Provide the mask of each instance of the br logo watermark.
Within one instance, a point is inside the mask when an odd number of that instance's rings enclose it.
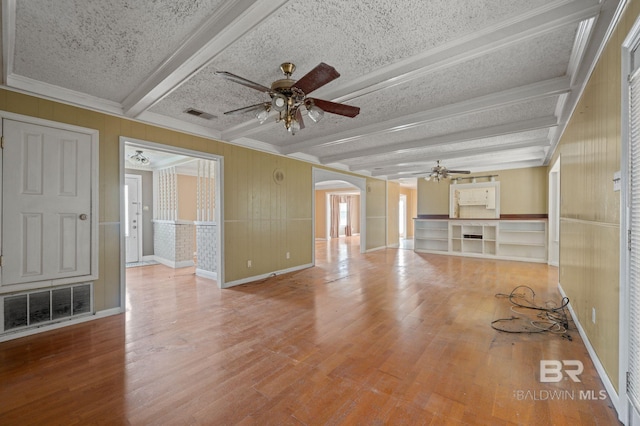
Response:
[[[525,390],[521,389],[513,391],[513,397],[520,401],[573,400],[603,400],[607,398],[607,392],[604,390],[571,390],[553,389]],[[543,383],[556,383],[569,379],[575,382],[581,382],[579,377],[585,369],[582,362],[578,360],[541,360],[539,368],[540,377],[539,380]]]
[[[578,376],[584,371],[583,363],[578,360],[540,360],[540,382],[547,383],[558,382],[562,381],[565,375],[574,382],[582,382]]]

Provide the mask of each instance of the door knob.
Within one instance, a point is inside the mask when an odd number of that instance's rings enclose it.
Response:
[[[86,220],[88,216],[85,214],[80,214],[79,219],[82,220]]]

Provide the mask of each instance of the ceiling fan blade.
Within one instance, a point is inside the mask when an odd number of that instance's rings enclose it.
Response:
[[[360,111],[359,107],[352,106],[340,103],[337,103],[320,99],[308,98],[312,100],[315,105],[321,109],[326,112],[349,117],[353,118],[358,115]]]
[[[332,81],[340,76],[336,69],[331,66],[324,63],[321,63],[306,74],[295,83],[293,87],[298,89],[307,94]]]
[[[253,82],[244,78],[228,72],[224,71],[217,71],[215,74],[220,76],[226,79],[231,81],[262,92],[271,93],[271,89],[265,86],[258,83]]]
[[[447,170],[447,173],[454,174],[470,174],[471,172],[467,170],[468,171],[456,170]]]
[[[263,102],[261,103],[244,107],[237,109],[225,112],[224,114],[226,115],[230,115],[239,114],[256,110],[267,107],[271,103],[265,102],[267,103]]]
[[[298,123],[299,123],[300,127],[300,129],[304,129],[305,127],[301,111],[298,107],[298,109],[296,109],[295,118]]]

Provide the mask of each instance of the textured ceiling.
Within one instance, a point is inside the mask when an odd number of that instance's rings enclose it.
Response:
[[[78,0],[6,0],[2,2],[3,85],[8,88],[262,150],[365,174],[406,182],[428,172],[438,159],[448,168],[484,171],[546,165],[603,43],[621,0],[365,0],[357,1],[331,0],[176,0],[172,1]],[[221,78],[215,72],[224,70],[266,86],[283,77],[278,67],[284,62],[296,63],[293,79],[299,79],[321,62],[334,66],[342,76],[311,93],[313,97],[361,107],[356,118],[327,114],[318,124],[305,117],[306,127],[293,136],[274,119],[260,125],[251,114],[223,115],[227,111],[270,100],[267,94]],[[184,113],[189,107],[214,115],[207,120]]]

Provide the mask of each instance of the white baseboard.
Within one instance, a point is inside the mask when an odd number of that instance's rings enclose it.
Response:
[[[568,309],[590,356],[598,374],[603,383],[617,413],[620,413],[620,398],[613,385],[588,338],[573,309],[569,299]],[[567,297],[560,283],[558,283],[558,289],[563,297]]]
[[[195,274],[200,277],[207,278],[213,280],[217,280],[217,272],[214,272],[196,268]]]
[[[310,264],[301,265],[294,267],[290,268],[259,275],[249,277],[225,283],[221,288],[227,288],[256,281],[260,281],[273,276],[280,275],[286,273],[293,272],[304,269],[314,266],[311,262]]]
[[[383,250],[387,248],[386,246],[382,246],[374,248],[370,249],[367,249],[365,252],[367,253],[380,250]]]
[[[175,269],[194,266],[195,264],[192,260],[182,261],[178,261],[178,262],[163,258],[159,256],[154,255],[153,258],[156,262]]]

